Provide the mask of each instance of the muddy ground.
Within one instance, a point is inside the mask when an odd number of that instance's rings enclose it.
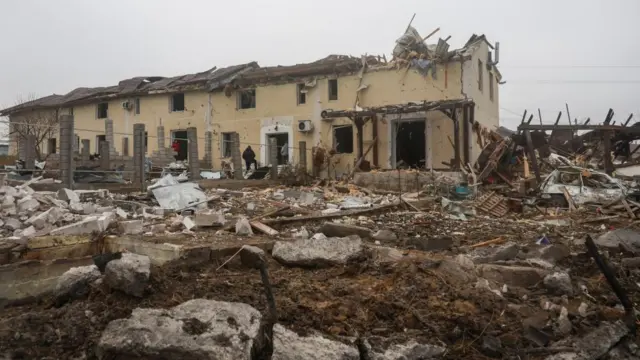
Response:
[[[539,286],[527,289],[514,289],[500,298],[487,290],[478,289],[462,282],[464,275],[455,271],[444,271],[439,258],[380,264],[368,258],[346,267],[317,270],[286,268],[271,260],[269,268],[276,297],[279,322],[301,334],[319,331],[329,337],[347,342],[353,341],[356,336],[365,336],[377,348],[413,339],[427,343],[445,343],[448,349],[445,359],[488,359],[483,350],[483,340],[487,335],[501,340],[501,358],[539,359],[549,355],[523,337],[523,319],[540,314],[540,299],[547,292]],[[77,301],[59,308],[52,307],[49,298],[35,304],[8,308],[0,311],[0,354],[10,355],[12,359],[71,359],[94,358],[95,346],[103,330],[110,321],[128,316],[135,307],[172,307],[192,298],[203,298],[247,303],[266,313],[266,303],[258,271],[243,269],[235,259],[226,267],[218,270],[215,264],[186,267],[153,268],[150,285],[144,298],[138,299],[97,287],[93,289],[88,299]],[[601,304],[585,318],[576,315],[579,297],[568,305],[576,337],[590,331],[602,321],[621,318],[623,313],[617,306],[617,301],[591,260],[585,255],[576,254],[562,265],[572,267],[571,275],[585,280],[590,294]],[[636,278],[622,275],[622,282],[636,304],[640,300]]]

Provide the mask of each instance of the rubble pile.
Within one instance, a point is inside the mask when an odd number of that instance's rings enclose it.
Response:
[[[343,183],[320,181],[312,186],[205,190],[181,177],[167,174],[141,194],[117,195],[104,190],[43,192],[31,191],[28,184],[0,187],[3,198],[3,244],[27,244],[41,235],[102,237],[96,235],[132,237],[132,248],[113,252],[102,250],[93,256],[91,265],[74,267],[61,274],[49,299],[3,308],[0,323],[0,353],[10,358],[116,358],[153,357],[248,359],[474,359],[478,358],[533,359],[631,359],[640,357],[635,330],[639,316],[635,307],[640,300],[640,232],[633,216],[637,210],[629,185],[612,175],[571,165],[550,170],[548,183],[561,184],[562,198],[572,202],[549,204],[544,183],[535,186],[524,176],[508,183],[496,173],[504,171],[501,155],[487,174],[468,168],[459,177],[432,174],[438,180],[413,193],[382,192]],[[147,256],[136,253],[136,243],[160,243],[179,238],[183,244],[212,246],[226,238],[236,244],[224,257],[191,263],[186,257],[162,266],[153,266],[154,249]],[[582,191],[573,195],[567,187],[579,183]],[[256,238],[265,241],[260,248],[247,245]],[[588,186],[602,191],[596,197],[583,189]]]

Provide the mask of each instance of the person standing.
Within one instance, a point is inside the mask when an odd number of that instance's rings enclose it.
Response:
[[[250,145],[243,151],[242,158],[244,159],[246,167],[246,170],[249,171],[252,163],[255,163],[256,169],[257,167],[257,162],[255,159],[256,156]]]
[[[172,144],[172,148],[176,153],[174,156],[177,162],[179,156],[180,148],[180,144],[178,139],[174,139],[173,143]]]

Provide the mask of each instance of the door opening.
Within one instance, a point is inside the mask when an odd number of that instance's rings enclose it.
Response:
[[[287,163],[289,156],[288,152],[289,150],[290,144],[288,144],[288,137],[289,139],[288,133],[277,133],[273,134],[267,134],[267,147],[269,146],[271,138],[275,138],[277,146],[277,165],[283,165]],[[270,152],[271,151],[267,151],[267,161],[264,162],[269,164],[270,158],[269,160]]]
[[[102,149],[101,148],[101,143],[104,141],[106,141],[106,135],[98,135],[96,136],[95,153],[93,154],[101,154]]]
[[[188,156],[188,146],[187,131],[177,130],[179,131],[172,131],[172,142],[171,147],[178,153],[174,156],[177,161],[182,161],[187,160]]]
[[[397,127],[395,140],[396,168],[424,168],[426,159],[425,152],[426,145],[425,130],[425,120],[404,122],[396,124]]]

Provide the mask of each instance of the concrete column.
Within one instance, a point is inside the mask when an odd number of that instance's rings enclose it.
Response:
[[[88,162],[90,159],[90,140],[88,139],[82,139],[81,159],[83,163]]]
[[[242,160],[241,156],[240,145],[240,138],[239,133],[235,132],[231,134],[232,143],[231,144],[231,155],[234,168],[234,178],[238,180],[244,180],[243,169],[244,169]]]
[[[79,144],[79,137],[76,132],[76,134],[74,134],[73,145],[73,153],[76,154],[80,152],[80,149],[78,148]]]
[[[306,174],[307,166],[307,159],[306,146],[306,142],[304,141],[300,141],[299,144],[299,164],[302,169],[304,169],[304,170]]]
[[[18,147],[18,159],[24,161],[27,155],[27,141],[26,137],[19,134],[17,135]]]
[[[105,137],[110,147],[107,149],[109,153],[115,156],[116,155],[114,137],[113,124],[113,120],[109,118],[105,120]]]
[[[134,170],[133,183],[139,185],[141,189],[141,191],[145,192],[145,148],[144,144],[145,136],[145,124],[134,124],[133,156],[133,162]]]
[[[270,139],[269,137],[269,158],[271,166],[271,179],[277,179],[278,175],[278,168],[277,155],[278,151],[277,146],[277,142],[275,137],[271,137]]]
[[[110,165],[110,145],[108,141],[101,141],[100,146],[101,152],[100,161],[100,165],[101,169],[106,171],[111,170]]]
[[[74,127],[74,119],[73,115],[60,115],[60,168],[61,174],[60,179],[64,187],[72,189],[73,185],[73,145],[74,135],[73,131]]]
[[[127,137],[123,137],[122,140],[122,155],[125,156],[129,156],[129,138]]]
[[[25,161],[25,168],[31,170],[35,168],[36,151],[36,144],[37,140],[36,135],[30,135],[32,134],[26,136],[26,142],[25,156],[23,160]]]
[[[206,131],[205,134],[205,153],[204,158],[209,168],[212,168],[212,150],[213,135],[211,131]]]
[[[157,127],[157,142],[158,150],[162,153],[164,153],[165,146],[165,135],[164,126],[161,125]]]
[[[194,180],[200,179],[200,167],[198,151],[198,146],[197,129],[198,128],[194,127],[187,128],[188,150],[188,157],[189,167],[191,175],[191,179]]]

